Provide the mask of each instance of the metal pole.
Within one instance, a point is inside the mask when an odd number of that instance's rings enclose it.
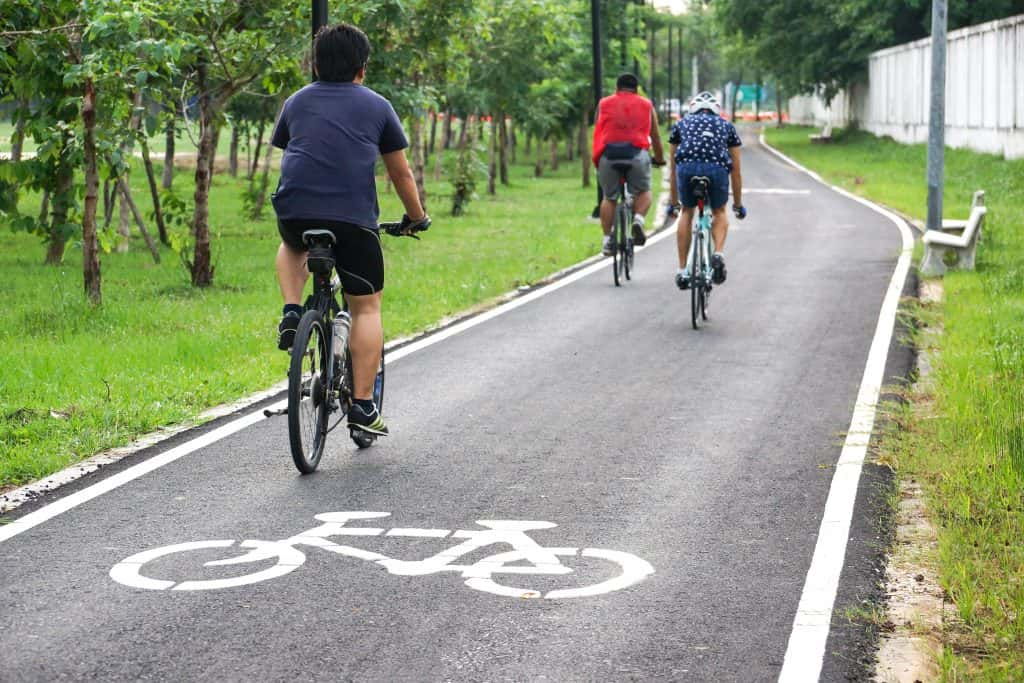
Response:
[[[666,101],[670,102],[672,98],[672,78],[674,69],[673,68],[673,29],[672,24],[669,24],[668,29],[668,48],[667,52],[668,62],[668,77],[666,95]]]
[[[593,82],[594,112],[594,119],[595,125],[598,115],[598,106],[602,97],[603,79],[602,66],[601,33],[600,0],[591,0],[592,40]],[[593,217],[600,217],[600,205],[603,198],[600,182],[597,182],[597,203],[592,214]]]
[[[312,20],[312,27],[311,38],[315,39],[316,35],[320,29],[327,24],[328,18],[328,0],[312,0],[311,14]],[[316,77],[315,70],[311,72],[311,79],[315,81]],[[311,61],[311,70],[312,68],[312,59]]]
[[[697,54],[695,53],[692,58],[692,79],[691,96],[695,96],[699,91],[699,63]]]
[[[928,156],[927,161],[927,230],[941,229],[942,220],[944,177],[945,81],[945,73],[947,38],[947,0],[933,0],[932,7],[931,83]]]

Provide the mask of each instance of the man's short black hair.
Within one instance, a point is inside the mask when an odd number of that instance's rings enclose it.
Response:
[[[318,80],[328,82],[352,82],[360,70],[366,66],[370,53],[370,43],[365,33],[351,24],[341,23],[336,25],[323,27],[317,34],[314,41],[314,64]]]
[[[638,78],[633,73],[623,73],[618,78],[616,84],[616,90],[630,90],[636,92],[639,86]]]

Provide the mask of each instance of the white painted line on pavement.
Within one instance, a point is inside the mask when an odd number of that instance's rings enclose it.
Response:
[[[741,192],[745,195],[750,194],[789,195],[810,195],[812,191],[805,189],[770,188],[743,188]]]
[[[283,400],[242,416],[220,427],[122,471],[90,486],[47,505],[8,524],[0,525],[0,542],[7,540],[118,487],[265,419],[264,410],[279,410],[286,407],[287,401]],[[609,259],[601,259],[595,263],[550,284],[541,287],[527,294],[404,346],[386,355],[386,364],[390,364],[415,352],[429,347],[562,288],[600,270],[611,267]],[[674,234],[675,230],[667,229],[649,238],[645,246],[637,248],[637,253]]]
[[[762,133],[760,142],[766,149],[840,194],[864,205],[890,219],[900,229],[902,249],[882,305],[849,429],[831,484],[810,568],[806,578],[779,679],[782,683],[800,683],[819,681],[840,577],[842,571],[860,476],[871,436],[899,302],[909,270],[914,239],[905,221],[884,208],[835,186],[829,185],[817,175],[767,144]]]

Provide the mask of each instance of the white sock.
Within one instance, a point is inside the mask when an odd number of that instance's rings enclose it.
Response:
[[[638,224],[642,227],[645,226],[645,217],[641,214],[635,213],[633,219],[634,224]]]

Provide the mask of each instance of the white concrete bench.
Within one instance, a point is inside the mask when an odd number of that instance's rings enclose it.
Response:
[[[814,144],[822,144],[832,142],[832,128],[831,123],[827,123],[820,134],[812,134],[808,136],[811,143]]]
[[[942,276],[946,270],[945,257],[947,253],[954,253],[957,259],[956,268],[973,270],[975,265],[975,255],[987,209],[983,204],[985,194],[981,191],[979,200],[979,193],[975,193],[975,198],[969,219],[965,221],[944,220],[942,230],[926,231],[922,239],[924,246],[924,256],[921,266],[921,273],[926,276]]]

